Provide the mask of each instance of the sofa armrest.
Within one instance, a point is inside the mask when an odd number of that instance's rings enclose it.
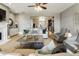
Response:
[[[77,50],[78,48],[76,45],[72,44],[69,45],[73,47],[73,48]]]
[[[72,44],[67,43],[69,42],[64,42],[64,44],[66,47],[68,49],[74,53],[76,53],[78,49],[76,45]]]

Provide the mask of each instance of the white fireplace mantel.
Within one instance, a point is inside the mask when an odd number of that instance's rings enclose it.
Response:
[[[0,31],[2,34],[2,39],[0,40],[0,44],[6,43],[8,41],[7,34],[7,22],[0,22]]]

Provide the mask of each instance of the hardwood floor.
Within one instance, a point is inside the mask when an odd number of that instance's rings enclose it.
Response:
[[[31,53],[35,53],[36,50],[32,49],[25,49],[21,48],[23,49],[16,48],[20,46],[20,43],[16,41],[23,36],[19,35],[17,35],[9,38],[10,39],[12,39],[10,41],[2,45],[0,45],[1,50],[4,52],[15,53],[19,53],[19,54],[27,56],[28,55]],[[50,38],[48,39],[44,39],[44,45],[46,45],[53,39]]]
[[[10,41],[2,45],[0,45],[0,47],[1,51],[0,52],[3,52],[14,54],[22,56],[27,56],[33,53],[33,54],[37,51],[34,49],[24,49],[26,48],[22,49],[24,48],[20,49],[22,48],[16,48],[20,46],[20,44],[16,41],[23,36],[19,35],[15,35],[17,36],[14,36],[8,39],[12,39]],[[44,45],[46,45],[52,40],[54,39],[49,38],[48,39],[44,39]],[[59,53],[58,55],[68,55],[66,54],[70,55],[72,54],[66,53],[63,54]],[[54,54],[56,55],[58,54]],[[55,43],[55,42],[54,41],[54,43]],[[78,54],[79,56],[79,53]],[[74,53],[74,55],[75,55],[75,54]]]

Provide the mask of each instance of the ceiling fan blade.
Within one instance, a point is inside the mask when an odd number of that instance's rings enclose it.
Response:
[[[38,6],[42,3],[35,3],[36,6]]]
[[[43,9],[47,9],[47,7],[41,6],[39,6]]]
[[[44,5],[48,3],[42,3]]]
[[[31,6],[27,6],[30,7],[35,7],[35,5],[29,5]]]

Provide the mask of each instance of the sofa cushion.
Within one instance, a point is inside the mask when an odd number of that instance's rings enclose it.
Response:
[[[40,49],[45,45],[41,42],[35,42],[34,44],[34,48],[36,49]]]

